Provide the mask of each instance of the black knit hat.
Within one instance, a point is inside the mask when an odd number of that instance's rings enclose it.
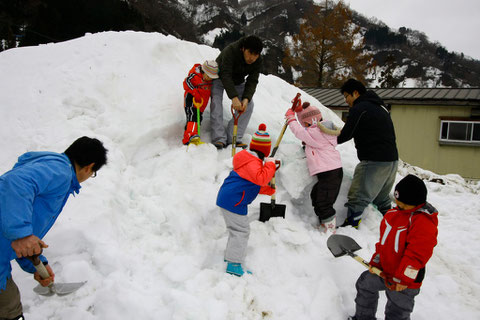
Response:
[[[422,179],[410,174],[405,177],[395,186],[395,190],[394,194],[395,198],[405,204],[410,205],[417,206],[426,202],[427,194],[427,189]]]

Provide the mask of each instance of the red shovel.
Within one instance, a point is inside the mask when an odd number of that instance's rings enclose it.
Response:
[[[235,112],[232,104],[231,108],[231,112],[234,119],[234,123],[232,141],[232,158],[235,154],[236,150],[237,134],[238,126],[238,122],[240,115],[244,112],[242,111],[237,111],[235,114]]]

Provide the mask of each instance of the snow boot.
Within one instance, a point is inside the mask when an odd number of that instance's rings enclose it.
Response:
[[[321,223],[321,225],[323,228],[324,232],[329,232],[333,234],[337,233],[336,232],[336,217],[334,216],[331,220]]]
[[[213,141],[213,144],[217,149],[218,150],[224,149],[226,146],[223,142],[219,141],[215,141],[214,143]]]
[[[242,141],[237,141],[239,142],[236,142],[236,147],[238,148],[245,149],[249,146],[247,144],[240,142]]]
[[[226,273],[234,275],[239,277],[243,276],[245,272],[241,264],[242,263],[235,263],[227,261],[227,264]],[[247,274],[252,274],[251,272],[247,270]]]
[[[189,144],[190,144],[198,145],[205,144],[205,142],[201,141],[199,136],[197,135],[190,137]]]
[[[237,141],[236,144],[236,148],[241,148],[243,150],[247,148],[248,146],[248,144],[246,144],[240,141]],[[228,144],[224,147],[227,147],[231,145],[233,143],[226,143]]]
[[[350,209],[348,209],[347,216],[347,217],[344,222],[340,227],[344,227],[351,226],[356,229],[358,229],[359,224],[360,224],[363,212],[354,212]]]
[[[184,133],[184,138],[183,136],[182,142],[184,145],[188,145],[191,141],[190,140],[195,137],[198,137],[198,140],[200,140],[200,138],[198,135],[198,127],[196,122],[194,122],[188,121]]]

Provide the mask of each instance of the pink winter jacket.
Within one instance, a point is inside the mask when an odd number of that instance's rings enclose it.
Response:
[[[307,165],[311,176],[324,172],[336,169],[342,167],[340,154],[335,148],[337,144],[337,137],[333,135],[329,135],[321,131],[317,126],[303,127],[296,120],[288,122],[289,128],[295,136],[306,144],[305,151],[307,159]]]

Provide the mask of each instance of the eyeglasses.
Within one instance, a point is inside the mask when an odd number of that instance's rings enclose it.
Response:
[[[347,101],[347,97],[351,95],[350,94],[346,92],[342,95],[344,95],[344,100]]]
[[[97,172],[95,170],[90,177],[93,178],[95,178],[97,176]]]

